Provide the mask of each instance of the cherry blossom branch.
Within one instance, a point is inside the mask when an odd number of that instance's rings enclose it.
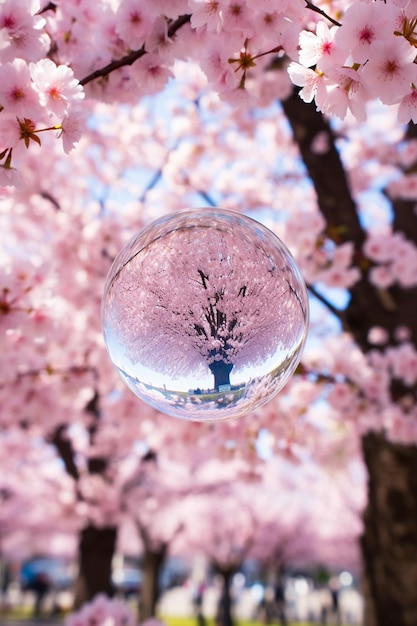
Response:
[[[335,144],[335,137],[328,121],[316,108],[314,103],[303,103],[296,88],[292,95],[281,104],[292,128],[294,137],[307,170],[316,191],[319,207],[328,224],[327,233],[338,245],[344,241],[353,242],[356,259],[363,259],[363,246],[365,242],[365,233],[359,219],[356,205],[353,198],[345,171]],[[395,338],[395,328],[403,325],[414,329],[417,312],[416,288],[406,289],[390,288],[381,299],[381,291],[371,283],[369,271],[359,261],[357,266],[361,271],[361,278],[349,289],[350,299],[343,313],[344,328],[349,330],[364,353],[376,347],[369,341],[370,331],[375,325],[386,329],[390,337]],[[412,208],[404,206],[404,201],[399,200],[394,204],[396,220],[400,220],[400,216],[404,215],[403,223],[395,222],[395,228],[404,228],[407,235],[411,235],[412,223],[406,221],[405,216],[410,214]],[[328,151],[317,153],[314,149],[314,139],[320,133],[326,136],[328,143]],[[398,392],[392,387],[393,398],[397,398],[403,391]],[[391,299],[391,306],[387,306],[387,296]]]
[[[56,198],[49,192],[45,190],[41,190],[39,193],[40,196],[45,199],[49,201],[55,209],[60,210],[61,208],[60,204]]]
[[[201,196],[207,203],[209,206],[213,207],[217,207],[218,205],[210,195],[206,192],[202,190],[198,189],[196,190],[195,190],[197,194]]]
[[[47,2],[49,3],[38,12],[38,15],[40,15],[50,10],[55,12],[57,7],[56,3],[52,2]]]
[[[83,86],[94,80],[107,76],[112,72],[122,67],[132,65],[137,60],[148,53],[146,52],[144,45],[138,50],[133,51],[121,58],[112,62],[100,69],[94,71],[79,81],[82,86]],[[190,21],[191,15],[186,14],[179,17],[171,23],[168,29],[168,37],[172,38],[181,27]]]
[[[150,191],[155,188],[161,179],[163,174],[163,170],[169,159],[173,151],[177,149],[179,145],[178,141],[171,149],[166,152],[164,163],[160,167],[154,174],[138,198],[139,202],[145,202],[146,194]]]
[[[318,7],[313,4],[307,0],[305,0],[306,4],[306,8],[307,8],[319,14],[324,17],[328,20],[334,25],[337,26],[341,26],[341,23],[336,20],[327,14],[325,11]]]
[[[144,202],[146,197],[146,194],[154,188],[162,178],[162,168],[159,168],[150,180],[141,194],[138,198],[139,202]]]
[[[75,480],[79,480],[79,471],[74,459],[75,459],[75,453],[70,439],[66,435],[66,425],[61,425],[56,428],[49,441],[54,445],[62,460],[68,474]]]
[[[314,297],[318,300],[341,322],[343,327],[345,327],[345,318],[343,310],[338,309],[324,297],[321,293],[317,291],[313,285],[309,284],[307,286],[309,291],[311,292]]]
[[[281,104],[292,128],[294,139],[297,144],[311,180],[315,188],[319,207],[327,222],[329,236],[339,244],[345,241],[353,241],[357,251],[361,251],[365,238],[365,234],[359,220],[356,205],[353,199],[348,180],[335,143],[335,137],[330,125],[321,113],[317,111],[314,103],[304,103],[298,95],[298,90],[294,89],[292,95]],[[325,152],[317,153],[314,149],[314,140],[321,135],[327,138],[328,148]]]

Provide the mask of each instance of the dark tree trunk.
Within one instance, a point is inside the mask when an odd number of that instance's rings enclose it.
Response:
[[[79,608],[82,604],[91,600],[99,593],[104,593],[110,597],[113,593],[111,576],[112,570],[112,561],[116,545],[117,529],[113,527],[98,528],[92,525],[89,525],[81,531],[79,550],[79,570],[75,586],[74,608]]]
[[[417,626],[417,447],[413,445],[399,445],[391,442],[381,433],[372,433],[363,438],[363,453],[368,472],[368,504],[364,517],[365,528],[362,543],[362,552],[364,564],[365,626]],[[376,347],[369,344],[369,330],[376,325],[387,329],[390,344],[396,345],[395,329],[403,325],[410,329],[412,343],[417,346],[417,289],[402,288],[397,285],[388,289],[378,289],[370,282],[367,266],[360,263],[365,236],[336,144],[334,134],[327,120],[316,109],[314,103],[305,104],[295,92],[283,105],[301,155],[316,191],[319,207],[327,222],[327,236],[339,244],[349,240],[354,243],[357,266],[362,272],[362,279],[350,289],[350,300],[345,312],[329,307],[339,317],[344,329],[351,334],[364,352]],[[396,199],[392,202],[394,231],[400,232],[417,245],[417,230],[415,226],[414,202]],[[393,381],[391,392],[393,402],[400,402],[403,396],[415,397],[416,387],[407,388],[399,381]],[[313,150],[314,140],[321,133],[329,140],[329,151],[320,154]],[[417,125],[410,124],[407,133],[408,139],[417,137]]]
[[[234,623],[232,613],[231,580],[235,570],[225,569],[218,566],[216,568],[218,572],[222,577],[222,584],[223,582],[216,619],[216,626],[234,626]]]
[[[164,564],[167,552],[167,545],[165,544],[157,550],[145,549],[143,561],[142,572],[143,576],[142,585],[140,593],[139,612],[141,622],[155,616],[157,603],[159,596],[159,582],[161,570]]]
[[[214,387],[217,391],[221,385],[230,385],[230,373],[233,368],[233,364],[229,364],[222,361],[214,361],[209,367],[211,371],[214,376]]]
[[[365,561],[365,591],[368,595],[366,606],[368,611],[363,622],[368,626],[417,626],[417,447],[388,443],[382,435],[373,433],[366,436],[363,440],[363,451],[369,475],[369,500],[364,518],[365,526],[362,544]]]

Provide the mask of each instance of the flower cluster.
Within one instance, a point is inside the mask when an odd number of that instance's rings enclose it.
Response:
[[[65,65],[60,65],[47,58],[43,58],[46,54],[50,45],[49,38],[43,30],[46,21],[36,14],[40,7],[38,1],[25,2],[25,0],[5,0],[0,6],[0,63],[0,185],[19,184],[19,175],[12,165],[13,159],[32,144],[41,145],[40,133],[47,130],[56,130],[62,138],[64,151],[68,152],[79,139],[84,129],[85,112],[79,106],[84,96],[83,88],[75,78],[72,69]]]
[[[305,101],[314,101],[322,112],[343,118],[349,110],[360,121],[366,118],[366,102],[379,98],[385,106],[397,105],[400,122],[417,119],[416,17],[412,0],[338,2],[336,8],[329,6],[329,21],[337,23],[330,13],[346,10],[339,25],[330,26],[324,21],[314,22],[315,15],[302,0],[167,0],[142,0],[139,7],[135,0],[100,0],[92,4],[87,0],[41,4],[40,0],[2,0],[0,6],[0,185],[18,185],[19,181],[15,166],[26,147],[40,145],[41,131],[56,130],[67,153],[85,132],[85,118],[88,108],[84,95],[108,102],[136,103],[139,98],[161,91],[169,80],[177,76],[178,60],[196,63],[202,71],[209,88],[234,107],[247,108],[256,105],[264,106],[291,93],[292,83],[302,87],[300,94]],[[294,59],[287,70],[287,59]]]
[[[292,82],[301,87],[300,95],[304,101],[310,102],[314,99],[319,110],[329,115],[344,118],[349,110],[358,121],[366,120],[366,102],[377,97],[384,105],[398,105],[398,120],[404,123],[417,120],[417,82],[416,47],[417,43],[415,3],[390,0],[384,3],[361,0],[350,5],[343,16],[341,24],[329,27],[324,21],[318,21],[315,32],[301,31],[299,42],[299,63],[292,62],[288,68]]]
[[[126,604],[119,600],[115,599],[111,599],[101,593],[90,602],[84,604],[80,610],[70,615],[66,621],[66,626],[137,626],[137,621],[132,611]],[[164,623],[156,619],[152,618],[142,622],[141,626],[164,626]]]
[[[389,232],[369,234],[363,248],[363,252],[368,259],[372,261],[373,265],[370,270],[370,280],[377,287],[385,289],[397,283],[406,288],[417,285],[417,249],[413,242],[406,239],[402,233],[398,232],[393,233]]]
[[[93,624],[96,626],[136,626],[137,622],[133,613],[125,604],[118,600],[110,599],[106,596],[101,594],[94,598],[91,602],[84,604],[80,610],[70,615],[66,621],[66,626],[89,626]]]
[[[321,213],[314,211],[303,211],[302,217],[294,215],[287,221],[285,231],[285,240],[292,248],[305,278],[308,283],[320,282],[329,287],[348,289],[360,279],[360,270],[353,265],[354,247],[350,241],[336,245],[327,238],[325,234],[326,223]]]

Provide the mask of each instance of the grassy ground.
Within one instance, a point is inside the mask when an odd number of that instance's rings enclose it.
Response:
[[[196,618],[176,617],[160,617],[168,626],[197,626],[197,622]],[[235,626],[265,626],[262,622],[247,621],[243,620],[239,620],[235,619]],[[310,623],[306,622],[298,622],[296,623],[287,625],[289,626],[310,626]],[[206,626],[215,626],[215,622],[212,620],[206,620]],[[278,626],[279,622],[274,622],[274,626]]]
[[[32,615],[26,610],[21,609],[6,613],[0,613],[0,624],[2,624],[3,620],[11,623],[15,620],[27,620],[28,625],[33,626]],[[195,617],[174,617],[160,616],[160,619],[168,626],[198,626],[197,621]],[[264,626],[263,622],[234,619],[235,626]],[[289,623],[288,626],[318,626],[312,624],[309,622],[298,622],[294,623]],[[56,623],[60,623],[64,626],[65,622],[65,617],[61,615],[61,618],[57,618]],[[215,622],[211,619],[206,619],[206,626],[215,626]],[[273,622],[272,626],[278,626],[279,622]]]
[[[13,623],[14,619],[18,621],[22,620],[27,621],[28,626],[33,626],[32,610],[27,607],[22,607],[11,611],[0,611],[0,626],[5,621]],[[196,617],[179,617],[159,616],[159,619],[163,621],[168,626],[198,626]],[[235,619],[234,622],[235,626],[265,626],[263,622]],[[317,626],[317,624],[313,624],[310,622],[297,622],[289,622],[287,626]],[[62,615],[52,622],[59,624],[60,622],[64,626],[65,622],[65,616]],[[206,619],[206,626],[215,626],[215,623],[213,619]],[[271,626],[278,626],[279,622],[275,621]],[[44,617],[49,621],[51,618],[45,614]]]

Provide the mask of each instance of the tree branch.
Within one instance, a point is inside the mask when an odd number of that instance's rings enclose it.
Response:
[[[299,96],[298,89],[294,89],[292,95],[282,103],[283,109],[292,128],[294,139],[298,146],[303,160],[316,191],[319,207],[328,224],[327,235],[339,244],[343,241],[352,241],[357,251],[361,250],[365,239],[365,235],[359,220],[356,208],[345,171],[335,144],[335,137],[329,123],[321,113],[317,111],[314,103],[304,103]],[[318,135],[326,135],[328,142],[328,151],[317,153],[314,149],[314,141]]]
[[[90,439],[90,443],[93,443],[94,438],[99,425],[99,421],[101,417],[100,404],[100,396],[96,388],[93,396],[84,408],[85,412],[92,416],[92,422],[88,427],[88,431]],[[103,474],[108,464],[108,459],[101,456],[90,456],[88,460],[88,469],[91,474]]]
[[[218,206],[216,202],[214,200],[207,192],[203,190],[197,189],[196,192],[199,195],[204,199],[208,206],[210,206],[214,208]]]
[[[79,471],[74,459],[74,449],[73,451],[71,440],[65,436],[66,430],[66,425],[61,425],[56,428],[49,441],[54,445],[60,456],[67,472],[76,482],[79,478]]]
[[[316,190],[319,208],[327,222],[327,235],[338,244],[345,241],[353,242],[356,257],[361,258],[363,245],[365,241],[365,232],[361,225],[343,165],[335,143],[335,137],[328,121],[316,108],[314,103],[304,103],[298,95],[298,90],[294,89],[293,93],[282,105],[293,131],[294,139],[298,146],[309,176]],[[369,331],[377,325],[386,329],[395,343],[395,327],[403,325],[415,328],[415,321],[417,314],[417,289],[403,289],[396,287],[388,289],[386,296],[390,297],[394,306],[386,307],[386,298],[381,300],[381,292],[369,281],[369,271],[358,264],[363,277],[349,289],[350,295],[349,303],[343,313],[345,329],[350,331],[358,344],[364,352],[376,347],[369,343]],[[402,226],[405,232],[415,229],[412,211],[407,206],[404,212],[394,205],[396,213],[393,225],[398,226],[399,213],[403,214],[405,218]],[[314,151],[314,139],[320,133],[326,134],[328,141],[328,150],[319,154]]]
[[[59,210],[62,208],[61,207],[58,201],[50,192],[45,190],[40,190],[39,195],[43,198],[47,200],[52,204],[55,209]]]
[[[99,78],[103,78],[112,72],[122,67],[132,65],[137,60],[148,53],[143,45],[139,50],[133,51],[121,58],[112,62],[100,69],[94,71],[82,79],[80,80],[80,84],[84,86],[90,82]],[[190,21],[191,15],[181,15],[176,20],[171,23],[168,29],[168,37],[172,38],[175,34],[182,26]]]
[[[40,10],[37,14],[38,15],[40,15],[50,10],[54,12],[56,11],[57,6],[55,2],[48,2],[48,4]]]
[[[306,8],[307,8],[319,14],[324,17],[328,20],[334,25],[337,26],[341,26],[342,24],[333,18],[331,17],[324,11],[307,0],[305,0],[306,4]]]
[[[338,309],[321,294],[317,291],[313,285],[309,284],[308,283],[307,287],[314,297],[322,303],[341,323],[343,328],[345,327],[345,318],[344,311]]]

